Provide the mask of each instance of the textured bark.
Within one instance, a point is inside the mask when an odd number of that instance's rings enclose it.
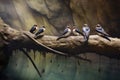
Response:
[[[57,38],[57,36],[55,36],[45,35],[39,38],[35,39],[34,38],[34,34],[32,34],[27,31],[18,31],[7,26],[5,26],[1,29],[0,30],[0,35],[2,36],[0,36],[2,40],[1,40],[2,42],[0,46],[1,47],[8,45],[9,45],[9,48],[14,49],[15,49],[23,48],[36,50],[43,51],[55,52],[46,48],[50,48],[63,52],[68,55],[77,55],[83,53],[90,52],[94,52],[98,54],[113,58],[119,59],[120,58],[119,54],[120,56],[120,39],[116,38],[111,38],[110,37],[111,41],[109,41],[105,39],[104,38],[97,35],[90,35],[90,36],[89,40],[87,44],[84,41],[83,36],[70,36],[70,37],[58,40],[56,40]],[[42,43],[43,46],[41,46]],[[46,47],[44,47],[45,44]]]

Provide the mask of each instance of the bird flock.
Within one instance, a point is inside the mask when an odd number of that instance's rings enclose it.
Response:
[[[89,28],[88,24],[84,24],[82,28],[82,31],[80,31],[74,24],[71,28],[71,25],[67,25],[62,34],[60,35],[62,36],[57,36],[59,37],[55,40],[58,40],[62,38],[66,38],[70,36],[71,36],[71,34],[75,35],[76,36],[82,35],[84,37],[84,41],[87,42],[88,42],[90,33],[90,26]],[[109,41],[111,41],[108,34],[107,34],[100,24],[97,24],[95,27],[95,31],[96,31],[98,35],[108,40]],[[37,25],[33,25],[30,30],[31,33],[36,35],[34,36],[36,37],[42,34],[45,30],[45,26],[43,26],[38,29],[38,26]]]

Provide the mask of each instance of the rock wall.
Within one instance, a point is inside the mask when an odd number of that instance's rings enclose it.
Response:
[[[110,0],[90,0],[92,1],[86,0],[1,0],[0,3],[0,17],[8,24],[17,29],[22,29],[29,30],[30,27],[34,24],[38,24],[39,26],[44,25],[46,25],[49,29],[47,33],[57,35],[62,32],[67,24],[74,24],[80,27],[85,23],[88,23],[91,28],[93,34],[94,28],[94,27],[97,23],[101,23],[103,26],[111,36],[116,36],[120,37],[119,34],[120,34],[119,31],[119,16],[120,11],[119,9],[120,7],[118,3],[120,2],[119,0],[114,1]]]
[[[119,25],[120,19],[120,9],[119,11],[120,6],[119,5],[120,1],[118,0],[112,1],[114,0],[0,0],[0,16],[4,22],[8,24],[12,27],[19,30],[29,30],[33,24],[38,24],[39,26],[44,25],[48,28],[45,34],[54,35],[60,35],[63,31],[67,24],[73,24],[77,25],[80,29],[84,23],[88,23],[91,29],[91,34],[95,34],[94,30],[94,26],[98,23],[102,24],[105,29],[111,36],[116,37],[120,37],[120,27],[119,29],[120,23]],[[80,60],[75,59],[70,57],[71,58],[68,58],[56,55],[50,54],[50,53],[46,55],[46,57],[43,56],[41,52],[36,51],[36,59],[34,60],[39,69],[42,73],[42,78],[39,78],[34,68],[28,59],[23,55],[21,51],[17,50],[16,49],[11,57],[8,65],[5,71],[8,80],[11,78],[13,80],[27,80],[25,79],[34,80],[38,79],[41,80],[91,80],[99,80],[97,79],[104,80],[120,80],[119,73],[120,75],[119,60],[115,60],[111,59],[91,53],[91,55],[86,54],[81,56],[92,60],[92,63],[90,64],[87,62]],[[32,49],[29,53],[33,59],[34,53]],[[3,60],[5,59],[0,59]]]

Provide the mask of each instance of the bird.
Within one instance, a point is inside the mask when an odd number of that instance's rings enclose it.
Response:
[[[109,38],[109,34],[107,34],[100,24],[97,24],[95,29],[99,36],[101,36],[106,39],[110,41],[111,41]]]
[[[43,27],[39,28],[38,32],[35,33],[35,36],[38,36],[45,31],[45,26],[41,26]]]
[[[90,32],[90,28],[89,28],[88,24],[84,24],[82,28],[82,32],[84,37],[85,42],[88,42]]]
[[[36,24],[35,24],[31,27],[30,32],[34,34],[37,29],[38,28]]]
[[[75,35],[76,36],[83,35],[83,33],[74,25],[72,31],[74,36]]]
[[[71,32],[72,32],[70,26],[68,24],[64,31],[62,35],[57,38],[57,40],[62,39],[60,38],[65,38],[69,36],[70,36]]]

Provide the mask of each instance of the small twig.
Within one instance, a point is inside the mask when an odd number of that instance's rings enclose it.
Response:
[[[40,72],[35,64],[31,58],[26,51],[22,48],[19,49],[29,58],[29,59],[33,65],[40,77],[42,77],[42,76]]]

